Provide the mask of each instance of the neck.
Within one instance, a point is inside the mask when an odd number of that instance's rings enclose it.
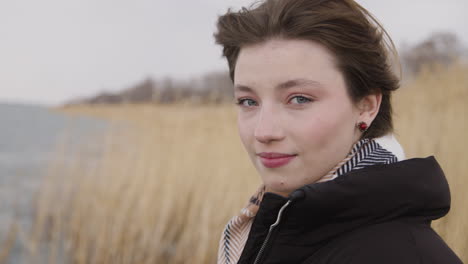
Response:
[[[288,192],[284,192],[276,191],[268,187],[266,187],[265,192],[268,192],[276,194],[282,196],[286,198],[288,197],[290,193]]]

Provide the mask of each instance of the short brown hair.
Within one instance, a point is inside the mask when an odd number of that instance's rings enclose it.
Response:
[[[255,7],[255,3],[248,8],[243,7],[240,11],[234,12],[228,9],[226,14],[219,16],[217,23],[217,31],[214,35],[216,43],[223,46],[223,54],[228,62],[230,78],[234,83],[235,65],[241,48],[246,45],[263,42],[274,37],[280,37],[286,39],[302,39],[314,41],[323,45],[335,56],[338,68],[344,76],[348,93],[352,101],[356,103],[365,96],[371,94],[382,93],[382,100],[379,111],[372,124],[367,131],[363,134],[362,138],[373,138],[382,136],[393,131],[391,92],[399,88],[399,80],[393,72],[389,59],[389,51],[396,55],[397,51],[389,35],[377,20],[364,8],[352,0],[265,0]]]

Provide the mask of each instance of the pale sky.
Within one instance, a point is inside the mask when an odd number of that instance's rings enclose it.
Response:
[[[213,34],[217,15],[224,13],[228,7],[240,8],[253,2],[245,0],[102,0],[0,0],[0,102],[4,101],[53,105],[77,97],[93,95],[101,91],[120,91],[148,77],[159,79],[167,76],[184,79],[195,77],[207,72],[227,70],[226,62],[221,57],[221,47],[214,44]],[[381,21],[399,47],[403,42],[414,44],[426,38],[431,32],[446,30],[456,33],[464,44],[468,47],[468,0],[391,0],[357,0]]]

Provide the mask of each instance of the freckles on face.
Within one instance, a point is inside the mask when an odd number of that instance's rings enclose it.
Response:
[[[238,58],[235,71],[235,98],[239,100],[238,113],[238,129],[241,140],[251,159],[267,188],[278,193],[288,193],[306,184],[312,183],[318,180],[344,158],[352,144],[353,123],[357,115],[347,94],[343,75],[337,70],[332,54],[319,44],[304,40],[294,40],[274,39],[263,43],[243,47]],[[258,156],[259,152],[274,152],[298,155],[284,166],[273,168],[266,168]]]

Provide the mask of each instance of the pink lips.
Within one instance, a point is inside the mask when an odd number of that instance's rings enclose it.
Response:
[[[281,153],[270,152],[266,153],[267,152],[263,152],[259,154],[261,161],[265,167],[272,168],[276,168],[285,165],[291,161],[296,155],[287,154]]]

